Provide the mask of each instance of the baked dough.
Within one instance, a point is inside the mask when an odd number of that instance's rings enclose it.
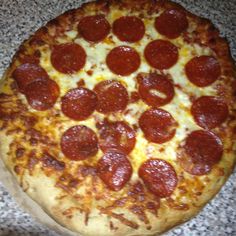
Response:
[[[3,77],[0,92],[0,134],[1,156],[8,169],[12,172],[25,192],[33,199],[52,217],[60,224],[71,230],[84,235],[128,235],[158,235],[192,218],[220,189],[231,173],[235,163],[235,69],[226,40],[219,37],[219,33],[209,21],[198,17],[188,12],[178,5],[168,1],[137,1],[101,1],[84,4],[81,8],[69,11],[51,21],[23,43],[14,57],[10,66]],[[112,122],[124,121],[135,130],[136,144],[129,151],[125,150],[132,167],[132,174],[122,186],[112,189],[98,170],[97,163],[107,151],[100,142],[97,153],[90,157],[73,161],[62,150],[61,137],[69,128],[79,125],[88,127],[101,137],[98,125],[103,122],[105,118]],[[145,78],[150,73],[165,75],[174,84],[175,96],[169,101],[157,106],[169,112],[178,124],[174,136],[161,143],[147,137],[146,128],[147,122],[142,126],[140,120],[141,115],[154,106],[143,97],[139,78]],[[116,80],[126,88],[130,100],[122,111],[105,113],[101,106],[85,118],[76,118],[62,108],[63,99],[69,90],[78,87],[93,90],[98,83],[107,80]],[[103,40],[91,38],[78,31],[78,25],[85,16],[104,15],[110,25],[121,16],[135,16],[140,18],[145,26],[145,33],[140,39],[132,38],[136,42],[127,42],[112,28]],[[217,162],[211,161],[200,173],[189,167],[190,163],[183,159],[183,144],[190,133],[199,130],[216,135],[222,141],[223,153]],[[55,81],[59,89],[49,81],[48,85],[54,93],[49,96],[51,102],[40,105],[33,103],[31,90],[21,86],[17,76],[16,69],[25,64],[37,65],[45,70],[51,81]],[[139,167],[152,158],[166,161],[176,172],[176,184],[165,186],[164,193],[153,189],[152,181],[142,175]],[[216,58],[220,65],[220,77],[206,86],[186,73],[186,65],[193,57],[207,56]],[[199,116],[190,110],[197,98],[211,96],[222,99],[227,106],[228,114],[224,120],[221,115],[218,123],[196,121]],[[57,44],[77,43],[85,50],[86,62],[78,61],[79,67],[78,71],[70,71],[59,62],[51,59]],[[144,52],[147,44],[158,39],[169,41],[178,48],[178,60],[169,67],[163,61],[156,65]],[[135,68],[129,71],[113,68],[107,56],[111,49],[123,45],[134,48],[139,55],[140,63],[132,64]],[[155,26],[155,20],[165,11],[174,10],[186,15],[189,27],[176,36],[168,32],[163,32],[161,26]],[[174,174],[169,171],[170,178],[175,179]],[[39,72],[42,80],[44,72]],[[138,92],[139,98],[133,99]],[[174,61],[173,54],[169,54]],[[88,112],[88,107],[83,112]]]

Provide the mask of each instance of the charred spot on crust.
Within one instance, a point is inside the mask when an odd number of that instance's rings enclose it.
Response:
[[[20,147],[18,149],[17,147],[15,154],[16,158],[20,158],[24,156],[26,150],[24,149],[26,148]]]
[[[47,168],[51,168],[57,171],[62,171],[64,170],[66,166],[64,162],[58,160],[54,157],[47,153],[44,153],[41,159],[42,163],[43,163],[43,167]]]

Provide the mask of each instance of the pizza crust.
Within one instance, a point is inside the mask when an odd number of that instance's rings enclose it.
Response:
[[[146,235],[160,235],[166,231],[166,229],[170,229],[189,220],[191,218],[198,214],[198,213],[204,206],[207,203],[216,195],[233,170],[235,162],[234,156],[231,152],[226,159],[230,162],[223,164],[228,167],[228,175],[225,175],[223,178],[217,179],[210,183],[202,196],[198,199],[198,203],[193,207],[186,211],[181,211],[168,208],[161,209],[158,213],[158,215],[165,215],[165,217],[157,218],[152,215],[148,215],[149,219],[152,224],[152,230],[147,230],[145,224],[141,225],[138,229],[134,230],[130,227],[125,225],[113,217],[112,221],[116,230],[111,230],[110,222],[110,217],[100,213],[95,209],[89,216],[89,220],[86,225],[86,214],[78,212],[72,217],[74,218],[66,217],[64,213],[65,209],[77,207],[77,205],[72,198],[66,196],[62,202],[57,202],[54,198],[61,195],[59,190],[55,187],[55,183],[54,179],[46,177],[41,171],[37,172],[32,176],[27,173],[24,175],[22,183],[19,179],[15,174],[13,169],[13,165],[9,162],[8,157],[9,145],[11,141],[6,135],[5,138],[0,144],[1,156],[6,165],[9,170],[22,184],[22,187],[25,193],[38,203],[35,210],[40,207],[52,218],[61,225],[67,228],[73,232],[79,232],[83,235],[88,236],[92,236],[95,234],[99,236],[107,235],[108,236],[114,236],[125,235],[129,236]],[[132,219],[136,220],[136,217],[127,211],[121,212]],[[31,215],[35,215],[34,211],[32,211]]]
[[[55,187],[56,180],[54,175],[45,176],[44,171],[37,166],[32,175],[28,170],[20,177],[15,174],[14,163],[10,161],[8,153],[11,153],[9,146],[10,142],[9,136],[2,132],[0,132],[1,141],[0,146],[0,153],[7,167],[18,180],[21,184],[25,192],[43,208],[48,215],[55,219],[58,223],[75,232],[79,232],[83,235],[88,236],[99,235],[116,236],[125,235],[129,236],[142,235],[159,235],[169,229],[190,219],[198,213],[206,203],[210,201],[220,189],[232,172],[236,161],[235,155],[236,145],[231,139],[235,140],[235,134],[233,134],[233,127],[236,127],[234,117],[227,128],[221,132],[224,136],[225,148],[229,150],[224,156],[216,169],[213,170],[204,181],[209,182],[205,185],[203,194],[196,199],[192,199],[193,201],[189,209],[177,210],[178,206],[173,205],[169,207],[173,201],[164,199],[161,200],[162,207],[158,210],[158,216],[165,216],[156,218],[153,214],[147,213],[150,224],[146,224],[139,220],[139,217],[126,209],[114,208],[117,212],[112,215],[99,210],[94,207],[89,214],[80,210],[76,201],[68,193],[63,196],[63,191]],[[211,31],[212,38],[204,32],[209,32],[208,28],[212,28],[212,24],[208,21],[199,18],[189,13],[189,17],[193,17],[197,22],[201,22],[198,33],[201,37],[193,40],[198,40],[202,43],[205,43],[215,51],[219,57],[224,68],[223,74],[230,82],[235,75],[235,70],[233,65],[233,61],[228,50],[228,46],[225,40],[219,38],[217,30],[213,29]],[[47,30],[53,32],[60,22],[64,22],[77,12],[75,9],[64,14],[55,20],[47,24],[48,28],[45,32],[45,27],[37,31],[25,44],[39,44],[44,42],[40,41],[38,35],[44,34]],[[107,1],[99,1],[99,3],[89,3],[84,5],[85,12],[104,10],[108,5]],[[12,64],[2,80],[4,80],[8,77],[18,64],[17,60],[21,52],[21,49],[14,58]],[[228,99],[229,104],[235,103],[230,94],[231,91],[227,90],[223,96]],[[160,3],[170,7],[178,5],[165,1]],[[123,1],[130,7],[138,7],[131,1]],[[152,4],[151,1],[141,1],[140,5],[148,3]],[[125,218],[121,220],[120,214],[124,214]],[[76,214],[70,214],[74,209],[76,209]],[[132,181],[136,180],[137,176],[135,176]],[[110,0],[110,5],[114,2]],[[223,169],[223,174],[219,173]],[[83,11],[79,8],[78,12]]]
[[[114,224],[118,229],[114,232],[110,231],[109,221],[107,217],[96,212],[90,216],[88,225],[84,225],[85,219],[85,214],[78,213],[71,219],[66,218],[62,213],[64,209],[61,204],[52,200],[53,196],[57,197],[58,189],[54,188],[54,184],[52,180],[39,173],[38,177],[27,175],[25,176],[25,180],[22,187],[31,198],[36,201],[38,205],[34,206],[34,210],[31,210],[31,214],[34,216],[38,209],[42,207],[44,211],[58,223],[74,232],[81,232],[82,235],[91,236],[95,234],[99,236],[107,235],[112,236],[126,235],[130,236],[143,235],[160,235],[168,229],[174,227],[187,221],[198,213],[206,203],[208,203],[220,189],[223,184],[227,180],[227,176],[223,179],[215,184],[212,184],[209,188],[208,194],[203,196],[198,206],[187,211],[182,212],[168,209],[159,212],[159,215],[163,214],[170,220],[167,224],[164,218],[158,220],[150,215],[153,219],[149,220],[156,223],[153,226],[153,231],[150,233],[143,229],[139,229],[134,232],[133,233],[131,228],[125,226],[117,220],[113,220]],[[5,139],[5,141],[1,143],[1,150],[2,158],[7,164],[7,148],[10,140]],[[67,199],[67,201],[63,202],[63,206],[67,205],[72,207],[76,207],[76,204],[73,205],[71,199]],[[7,166],[13,175],[15,175],[11,167]],[[50,193],[50,197],[49,199],[46,193]],[[49,226],[55,226],[51,222]],[[29,188],[27,182],[31,184]],[[98,228],[97,225],[104,226]],[[229,159],[233,160],[232,155]],[[228,166],[232,166],[231,162]],[[16,199],[17,198],[18,193],[16,193]],[[46,184],[41,185],[42,182]],[[23,207],[26,205],[24,202]],[[168,213],[164,212],[168,210]]]

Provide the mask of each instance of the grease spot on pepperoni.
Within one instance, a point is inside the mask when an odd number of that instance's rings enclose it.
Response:
[[[193,104],[191,108],[191,112],[193,116],[196,123],[201,127],[207,129],[212,129],[222,124],[227,118],[229,113],[227,104],[221,99],[217,97],[211,96],[202,96],[193,102]]]
[[[120,82],[113,80],[106,80],[108,81],[103,81],[99,83],[95,86],[94,91],[96,94],[98,98],[98,103],[96,109],[98,111],[105,114],[110,112],[114,112],[123,111],[126,107],[128,103],[128,94],[126,89]]]
[[[144,134],[145,137],[148,141],[161,144],[170,140],[174,137],[176,131],[177,123],[174,119],[170,113],[162,109],[153,108],[144,112],[139,119],[139,125]]]
[[[119,122],[104,122],[102,126],[99,129],[99,135],[100,133],[99,142],[100,147],[104,153],[112,149],[117,150],[123,153],[128,154],[133,150],[136,141],[135,134],[134,130],[128,126],[125,122],[121,121],[117,121]]]
[[[94,111],[96,107],[97,103],[97,97],[95,93],[87,88],[79,87],[80,88],[71,89],[62,99],[62,106],[61,104],[62,111],[65,115],[72,119],[77,120],[84,120],[88,118]]]
[[[144,52],[145,57],[148,63],[153,67],[160,70],[167,69],[168,69],[174,65],[175,65],[178,59],[178,49],[175,45],[168,41],[164,40],[154,40],[147,45]]]
[[[98,150],[98,142],[97,137],[94,131],[91,129],[85,126],[81,125],[77,125],[70,128],[64,132],[61,138],[61,143],[60,143],[63,154],[68,158],[75,161],[79,160],[83,160],[90,157],[95,156]]]
[[[174,95],[174,87],[172,83],[166,76],[157,74],[155,73],[146,74],[142,73],[144,74],[139,74],[137,78],[139,87],[138,88],[139,93],[143,101],[147,104],[151,106],[157,107],[162,106],[168,103],[173,99]]]
[[[179,37],[182,32],[186,31],[186,30],[188,27],[188,21],[186,15],[183,11],[175,9],[171,9],[164,11],[160,16],[156,18],[155,23],[155,27],[158,32],[163,35],[164,35],[169,38],[172,39]]]
[[[72,74],[77,72],[84,67],[86,60],[86,53],[84,49],[79,45],[75,43],[67,43],[63,44],[55,45],[52,50],[51,57],[51,62],[54,68],[58,71],[65,74]]]
[[[99,42],[106,38],[106,37],[109,33],[111,28],[109,23],[104,16],[105,15],[96,15],[92,16],[87,16],[81,19],[78,25],[78,30],[80,34],[86,41],[93,42]]]
[[[113,31],[116,36],[122,41],[132,42],[136,42],[142,39],[144,35],[145,31],[145,27],[144,24],[141,19],[135,16],[125,16],[118,18],[113,24]]]
[[[109,151],[111,152],[107,152],[98,162],[97,165],[98,175],[107,186],[110,190],[117,191],[121,190],[130,179],[132,174],[132,167],[129,161],[125,155],[118,152],[113,151]]]
[[[37,110],[42,111],[52,108],[56,102],[57,99],[59,95],[60,91],[59,87],[56,82],[50,79],[46,79],[48,80],[37,80],[32,82],[26,86],[25,91],[25,95],[27,100],[31,107]]]
[[[180,147],[177,157],[178,161],[183,169],[187,172],[193,175],[204,175],[211,171],[212,167],[219,162],[222,156],[223,152],[223,145],[220,138],[210,131],[198,130],[194,131],[188,135],[183,146]]]
[[[163,160],[153,158],[148,160],[141,165],[139,169],[139,175],[142,179],[149,190],[156,195],[163,198],[166,197],[170,196],[174,191],[176,187],[178,182],[177,175],[174,168],[173,168],[171,164]]]
[[[219,63],[217,59],[211,56],[198,56],[200,57],[195,57],[188,62],[185,66],[185,72],[189,80],[194,84],[199,87],[205,87],[210,85],[218,79],[221,73],[221,68]]]
[[[49,79],[49,77],[46,71],[40,66],[36,64],[28,63],[26,63],[21,65],[15,69],[12,75],[16,82],[19,89],[21,93],[24,93],[26,86],[32,82],[38,80],[42,80]]]
[[[106,58],[106,63],[109,69],[114,73],[118,75],[125,76],[129,75],[134,72],[139,68],[140,64],[140,59],[139,55],[136,51],[136,50],[131,47],[127,46],[119,46],[117,47],[112,49],[109,53]]]

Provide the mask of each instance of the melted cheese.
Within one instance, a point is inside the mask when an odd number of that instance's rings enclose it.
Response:
[[[126,87],[129,94],[133,91],[137,91],[137,86],[136,77],[138,73],[143,72],[147,73],[155,70],[148,65],[144,57],[144,50],[146,46],[150,41],[158,39],[166,39],[157,32],[153,26],[155,17],[162,13],[157,13],[144,21],[146,30],[144,37],[138,42],[132,44],[121,41],[111,32],[103,42],[92,44],[81,38],[76,38],[77,34],[75,30],[66,32],[67,40],[64,38],[58,38],[58,42],[62,43],[74,40],[74,42],[80,45],[85,49],[87,56],[86,64],[82,70],[75,74],[71,75],[66,75],[59,72],[54,69],[50,62],[50,51],[47,47],[42,49],[41,65],[46,69],[48,73],[60,86],[61,92],[61,96],[65,95],[69,89],[77,87],[76,83],[82,79],[85,81],[86,87],[92,90],[96,84],[102,81],[114,79],[123,83]],[[198,128],[194,121],[189,111],[191,106],[190,95],[200,96],[205,95],[213,95],[215,92],[211,86],[203,89],[197,88],[188,81],[184,72],[184,67],[187,62],[195,56],[206,55],[211,55],[212,51],[208,48],[200,46],[196,44],[186,44],[181,37],[170,41],[178,47],[179,53],[179,58],[177,63],[171,68],[163,72],[169,74],[173,80],[174,84],[178,84],[182,89],[175,88],[175,96],[173,100],[162,108],[170,112],[179,125],[176,131],[176,135],[169,142],[162,144],[157,144],[148,142],[139,128],[137,131],[136,137],[137,141],[134,150],[131,152],[130,157],[135,173],[139,167],[147,158],[153,157],[162,158],[172,163],[176,160],[176,149],[180,142],[184,140],[186,134]],[[126,77],[116,75],[111,72],[105,63],[107,54],[116,46],[125,45],[133,47],[139,53],[141,60],[141,64],[137,71]],[[149,108],[144,102],[138,101],[137,103],[129,104],[125,112],[116,116],[110,115],[110,120],[123,120],[132,125],[137,124],[139,118],[142,113]],[[74,125],[82,124],[88,126],[96,132],[95,121],[95,117],[101,119],[105,116],[95,112],[87,121],[76,122],[64,117],[63,127],[66,129]],[[121,16],[123,13],[117,10],[109,14],[107,18],[110,23]],[[60,110],[60,99],[55,107]],[[57,135],[58,141],[60,138],[60,131]],[[92,70],[92,75],[88,72]],[[101,155],[100,151],[97,155]]]
[[[122,42],[111,32],[103,42],[92,44],[79,37],[77,30],[73,30],[66,32],[64,36],[56,39],[58,43],[63,43],[74,42],[80,45],[85,49],[87,56],[86,64],[79,72],[72,75],[63,74],[54,69],[50,61],[51,51],[49,46],[38,46],[41,53],[40,64],[48,73],[51,78],[57,82],[60,88],[60,97],[54,107],[48,111],[37,111],[28,106],[30,112],[34,113],[41,118],[34,128],[40,131],[56,143],[57,154],[56,158],[65,162],[67,167],[66,171],[77,176],[78,172],[78,165],[83,164],[92,165],[96,165],[97,161],[102,157],[103,153],[100,149],[96,156],[80,162],[72,161],[64,157],[60,149],[60,141],[62,133],[74,125],[85,125],[98,133],[96,126],[96,121],[105,119],[104,115],[95,111],[89,118],[83,121],[78,121],[72,120],[64,115],[61,110],[61,97],[65,95],[70,89],[77,87],[77,83],[82,79],[86,82],[84,86],[92,90],[97,83],[106,80],[118,80],[125,86],[130,96],[133,91],[137,91],[137,84],[136,77],[139,73],[143,72],[147,73],[155,71],[160,72],[150,67],[145,59],[143,54],[146,46],[150,41],[158,39],[167,39],[155,30],[154,25],[154,19],[162,12],[160,11],[151,15],[146,15],[144,22],[146,29],[144,37],[139,42],[131,43]],[[205,95],[215,95],[214,84],[203,89],[197,87],[190,83],[185,74],[184,69],[185,64],[195,56],[206,55],[214,55],[213,51],[206,47],[200,46],[197,44],[186,44],[181,37],[170,41],[178,47],[179,57],[178,61],[172,68],[162,71],[170,76],[175,86],[175,95],[172,101],[161,107],[170,113],[178,123],[178,125],[175,136],[169,141],[163,144],[159,144],[148,142],[140,128],[136,130],[136,145],[129,155],[129,159],[133,168],[133,172],[131,182],[135,182],[138,178],[138,170],[141,164],[146,160],[150,158],[159,158],[168,161],[175,169],[179,178],[181,179],[182,170],[176,161],[176,150],[178,146],[190,132],[199,128],[194,121],[190,111],[192,103],[190,99],[193,96],[197,97]],[[94,204],[93,209],[97,206],[106,206],[110,203],[127,196],[127,189],[123,188],[121,191],[115,192],[111,191],[98,179],[99,183],[95,182],[97,191],[91,192],[91,182],[85,176],[77,190],[75,190],[76,194],[84,195],[84,199],[75,200],[75,195],[70,198],[69,194],[64,198],[58,208],[64,210],[69,207],[79,206],[86,209]],[[59,189],[54,187],[61,173],[54,171],[55,176],[39,175],[44,171],[39,164],[33,176],[24,173],[23,183],[29,187],[28,193],[42,205],[46,208],[52,207],[58,203],[59,196],[64,192]],[[141,60],[141,64],[137,71],[128,76],[119,76],[112,73],[108,68],[105,62],[107,54],[115,47],[125,45],[133,47],[139,53]],[[179,185],[182,187],[187,187],[187,193],[181,194],[178,187],[170,197],[178,202],[193,205],[198,203],[202,205],[195,196],[208,184],[209,178],[214,177],[214,173],[207,176],[192,176],[184,172],[185,178],[184,183],[180,181]],[[137,102],[128,104],[126,110],[121,113],[110,114],[108,118],[112,121],[125,121],[131,126],[137,126],[139,118],[143,112],[150,108],[141,99]],[[116,9],[106,16],[111,25],[115,20],[124,14],[121,10]],[[209,189],[214,188],[219,185],[218,178],[213,178]],[[14,134],[14,138],[18,141],[26,140],[21,135]],[[27,139],[23,146],[28,150],[33,150]],[[9,165],[12,169],[17,162],[15,155],[11,155],[15,157]],[[44,149],[40,145],[33,148],[41,154]],[[195,26],[193,22],[190,22],[188,31],[192,32]],[[82,222],[74,216],[75,226],[76,231],[78,222]],[[27,103],[24,95],[20,94],[20,98],[26,105]],[[232,166],[232,158],[227,158],[229,163],[228,166]],[[100,210],[97,218],[102,218]],[[26,168],[28,159],[24,158]],[[163,215],[160,219],[165,219],[165,211]],[[102,205],[98,200],[101,195]],[[138,15],[139,13],[132,12],[132,15]],[[183,217],[186,217],[185,213],[183,210]],[[161,210],[165,209],[165,203],[164,205]],[[87,186],[89,191],[85,192]],[[91,216],[90,222],[94,220]],[[166,199],[162,199],[163,204]],[[159,218],[155,218],[154,223]],[[15,154],[14,150],[10,152]],[[54,212],[50,212],[55,216]],[[95,230],[97,234],[97,226]]]
[[[75,29],[65,33],[65,36],[56,38],[58,43],[74,42],[80,45],[85,49],[87,57],[85,67],[78,72],[72,75],[63,74],[54,69],[50,61],[51,51],[47,45],[40,48],[41,54],[40,64],[48,73],[51,78],[57,82],[60,87],[60,94],[62,98],[71,88],[76,88],[79,81],[83,79],[87,88],[92,90],[97,83],[106,80],[118,80],[125,86],[129,94],[134,91],[137,91],[137,85],[136,76],[142,72],[147,73],[155,71],[160,72],[150,67],[144,57],[144,50],[147,44],[153,40],[160,39],[169,40],[157,32],[154,27],[154,19],[162,12],[159,12],[145,18],[144,23],[146,28],[144,37],[138,42],[132,43],[122,42],[111,32],[103,42],[97,43],[90,43],[83,39],[77,37],[78,33]],[[169,75],[176,86],[174,99],[162,108],[170,112],[178,124],[175,136],[169,141],[163,144],[159,144],[148,142],[140,128],[136,132],[136,143],[135,147],[129,156],[135,174],[132,177],[133,181],[138,178],[137,172],[141,164],[149,158],[160,158],[170,162],[175,168],[176,164],[176,150],[178,146],[185,138],[188,133],[199,128],[194,121],[190,111],[191,103],[190,96],[214,95],[215,91],[211,85],[203,89],[197,87],[190,83],[185,74],[184,69],[185,64],[195,56],[206,55],[212,55],[213,53],[209,48],[200,46],[197,44],[186,44],[181,36],[178,38],[170,41],[178,47],[179,57],[177,62],[172,68],[163,71]],[[141,63],[137,71],[128,76],[119,76],[111,72],[106,64],[106,56],[113,48],[121,45],[125,45],[133,47],[140,55]],[[95,120],[103,120],[105,116],[95,111],[89,118],[83,121],[74,121],[64,115],[61,111],[61,99],[58,100],[54,107],[60,114],[62,125],[57,129],[51,129],[55,140],[59,142],[63,132],[74,125],[85,125],[93,130],[97,133]],[[130,126],[137,125],[139,118],[143,112],[150,108],[150,107],[140,100],[138,102],[130,103],[123,113],[110,114],[108,118],[112,121],[122,120],[127,122]],[[118,9],[108,14],[107,19],[111,25],[114,20],[120,17],[123,13]],[[95,162],[104,154],[100,151],[89,161]],[[50,119],[43,117],[41,124],[50,126]],[[41,130],[45,129],[39,123],[36,127]],[[190,24],[190,28],[195,26]],[[59,155],[63,158],[62,154]]]

